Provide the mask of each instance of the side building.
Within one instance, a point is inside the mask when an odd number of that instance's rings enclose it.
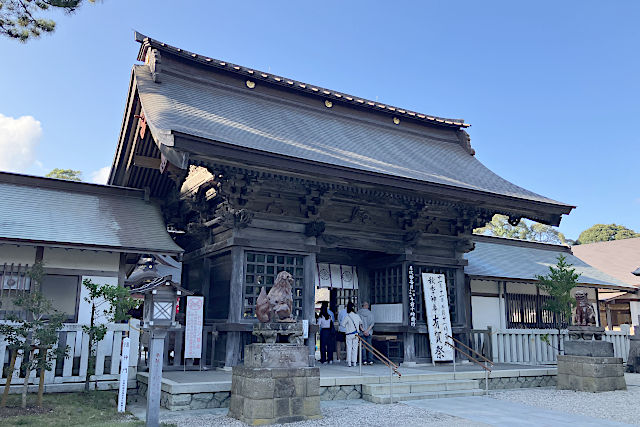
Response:
[[[149,189],[151,196],[163,201],[162,210],[169,228],[182,233],[175,241],[185,249],[182,286],[206,296],[205,322],[219,331],[213,364],[233,366],[242,361],[244,345],[252,340],[253,309],[261,287],[270,287],[278,271],[287,270],[295,277],[294,298],[296,317],[313,321],[316,288],[321,285],[320,266],[349,274],[328,294],[335,305],[355,297],[376,305],[396,305],[400,322],[377,322],[376,334],[392,334],[399,340],[399,359],[407,362],[431,360],[420,286],[416,286],[415,327],[409,321],[408,271],[442,273],[446,277],[453,334],[466,333],[471,327],[471,292],[465,277],[466,253],[473,249],[472,230],[486,223],[496,213],[506,214],[514,225],[523,217],[555,226],[573,207],[536,194],[498,177],[475,158],[464,121],[426,115],[200,55],[136,34],[141,64],[133,66],[123,123],[109,182],[114,185]],[[309,350],[313,353],[314,341],[309,339]]]
[[[83,279],[89,279],[98,284],[124,285],[125,277],[134,267],[141,255],[152,255],[173,266],[180,265],[177,261],[183,252],[168,233],[159,207],[144,190],[100,185],[0,172],[0,294],[0,322],[10,316],[27,316],[14,303],[14,297],[33,291],[33,287],[28,272],[36,262],[42,262],[45,274],[39,290],[53,303],[53,308],[66,314],[67,322],[60,333],[59,344],[69,346],[68,356],[55,362],[52,370],[45,375],[46,391],[69,391],[82,389],[88,363],[88,335],[82,333],[82,326],[90,322],[91,309],[84,299],[88,292],[82,285]],[[133,348],[137,348],[137,329],[125,325],[110,324],[105,338],[98,346],[95,379],[111,386],[117,384],[121,338],[129,332],[136,340]],[[7,368],[11,356],[4,340],[0,338],[0,365]],[[138,357],[137,350],[130,357],[130,378],[134,379]],[[23,383],[17,366],[13,382]],[[0,371],[0,384],[6,376],[6,368]]]

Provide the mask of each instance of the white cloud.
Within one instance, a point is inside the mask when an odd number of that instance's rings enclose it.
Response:
[[[90,179],[92,183],[101,184],[106,184],[109,177],[110,172],[111,168],[110,166],[106,166],[96,171],[90,173]]]
[[[14,172],[23,172],[35,163],[35,151],[42,135],[41,123],[31,116],[24,116],[17,118],[10,117],[0,114],[0,170]]]

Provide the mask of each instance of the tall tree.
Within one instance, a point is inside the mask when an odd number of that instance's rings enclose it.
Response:
[[[69,169],[62,169],[56,168],[44,176],[46,177],[73,181],[82,181],[82,171]]]
[[[496,214],[492,220],[483,227],[474,230],[474,234],[480,234],[501,237],[534,241],[557,244],[566,244],[566,237],[555,228],[547,225],[523,219],[515,226],[509,224],[507,216]]]
[[[612,224],[596,224],[580,233],[577,243],[580,244],[584,244],[605,241],[620,240],[629,238],[640,237],[640,235],[633,230],[622,225]]]
[[[56,24],[53,20],[42,18],[41,15],[49,10],[49,8],[55,8],[63,10],[68,13],[72,13],[82,4],[84,0],[4,0],[0,2],[0,35],[2,35],[24,42],[32,38],[37,38],[43,33],[50,33],[54,31]],[[96,0],[88,0],[93,3]]]

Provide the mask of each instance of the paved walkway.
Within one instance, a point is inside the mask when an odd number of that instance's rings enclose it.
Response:
[[[630,425],[607,420],[543,409],[518,403],[499,400],[486,397],[469,397],[407,401],[402,403],[408,405],[442,413],[497,427],[525,427],[529,426],[536,427],[552,427],[569,426],[592,427],[615,426],[630,426]]]

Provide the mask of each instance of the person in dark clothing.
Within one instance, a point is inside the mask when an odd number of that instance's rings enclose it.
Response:
[[[333,325],[332,318],[329,312],[327,302],[322,302],[318,321],[318,325],[320,329],[320,363],[332,363],[333,358],[331,341],[331,337]]]

